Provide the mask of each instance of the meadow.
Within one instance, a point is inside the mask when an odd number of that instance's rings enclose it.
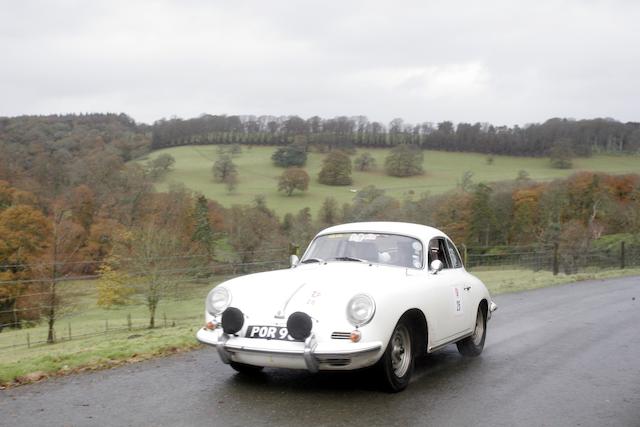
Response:
[[[265,196],[269,207],[279,214],[294,213],[307,206],[315,215],[325,198],[333,197],[340,203],[351,202],[356,191],[371,184],[386,191],[388,195],[401,199],[426,193],[437,194],[451,190],[458,186],[466,170],[473,173],[472,182],[494,182],[515,179],[521,169],[526,171],[532,180],[545,181],[565,177],[580,171],[597,171],[615,174],[640,173],[640,156],[599,154],[591,157],[574,159],[573,168],[566,170],[551,168],[548,158],[494,156],[490,164],[485,154],[432,151],[424,151],[424,175],[406,178],[389,177],[384,172],[383,165],[389,149],[359,149],[356,155],[365,151],[371,153],[378,163],[374,171],[366,172],[353,171],[353,185],[344,187],[329,186],[318,183],[317,176],[321,168],[324,154],[310,152],[305,168],[311,178],[308,191],[303,193],[297,191],[289,197],[277,191],[277,179],[284,169],[272,165],[271,156],[277,147],[242,147],[242,153],[234,158],[239,174],[239,182],[236,190],[229,194],[224,184],[213,182],[211,168],[218,155],[218,146],[214,145],[174,147],[155,151],[138,162],[166,153],[172,155],[176,161],[174,168],[157,185],[158,191],[165,191],[174,183],[179,183],[226,206],[251,203],[255,196],[260,194]]]

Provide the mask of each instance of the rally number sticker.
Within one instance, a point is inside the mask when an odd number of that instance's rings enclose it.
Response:
[[[457,287],[453,287],[453,297],[454,295],[453,304],[454,314],[462,314],[463,312],[462,297],[461,289]]]

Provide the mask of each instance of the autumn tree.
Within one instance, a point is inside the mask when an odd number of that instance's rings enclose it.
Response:
[[[324,227],[337,224],[340,220],[339,211],[339,207],[337,201],[332,197],[327,197],[323,202],[321,207],[318,213],[318,221],[320,225]]]
[[[352,183],[351,172],[351,161],[348,155],[340,151],[333,151],[327,155],[323,161],[323,165],[318,177],[320,183],[328,185],[349,185]]]
[[[175,292],[176,287],[185,271],[188,264],[189,247],[185,245],[181,235],[174,229],[162,226],[153,222],[149,223],[127,232],[120,236],[114,249],[118,262],[115,266],[116,270],[127,272],[130,277],[130,283],[134,284],[136,293],[142,295],[149,313],[149,328],[155,328],[156,313],[159,303],[170,295]]]
[[[354,166],[356,170],[361,172],[368,171],[374,169],[376,165],[376,160],[369,152],[365,152],[355,158],[354,162]]]
[[[278,183],[278,191],[283,191],[287,196],[291,196],[294,190],[306,191],[308,188],[310,178],[306,171],[300,168],[292,167],[284,171],[279,178]]]
[[[128,276],[125,272],[116,270],[108,263],[103,263],[98,270],[99,277],[97,285],[97,292],[98,296],[97,301],[97,306],[108,308],[114,306],[129,304],[131,295],[134,293],[133,279]]]
[[[22,205],[15,205],[0,210],[0,264],[0,281],[9,282],[0,286],[0,325],[8,325],[19,327],[24,316],[29,313],[24,309],[18,309],[17,303],[21,295],[30,288],[35,276],[34,267],[43,262],[42,257],[48,247],[51,225],[42,212],[30,206]],[[36,320],[39,316],[39,311],[36,315]],[[37,302],[38,307],[41,302]]]
[[[224,154],[217,159],[214,163],[212,170],[215,181],[221,183],[225,184],[229,192],[233,191],[237,185],[238,179],[238,173],[236,165],[232,162],[231,156]]]
[[[48,249],[44,254],[42,258],[43,263],[39,265],[36,271],[37,278],[41,281],[43,289],[47,296],[44,312],[48,328],[47,343],[55,343],[55,323],[65,308],[63,299],[58,291],[59,281],[73,272],[75,268],[79,267],[78,256],[86,238],[86,232],[82,226],[73,221],[71,211],[64,205],[64,201],[60,200],[54,203],[50,220],[51,226],[50,240]]]
[[[273,261],[286,258],[288,242],[280,232],[280,225],[274,212],[267,207],[263,197],[257,197],[252,206],[232,206],[229,217],[229,242],[238,255],[242,271],[247,273],[251,268],[251,264],[257,261]]]
[[[351,217],[344,220],[355,221],[372,221],[390,219],[396,217],[400,206],[399,202],[395,199],[385,194],[385,191],[374,186],[367,186],[356,193],[353,201]]]
[[[385,170],[389,176],[404,177],[418,175],[424,173],[423,166],[424,156],[422,151],[413,145],[401,144],[393,148],[385,160]]]

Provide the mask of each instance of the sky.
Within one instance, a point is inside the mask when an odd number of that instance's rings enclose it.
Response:
[[[139,122],[151,123],[161,118],[196,117],[202,114],[287,115],[334,117],[362,115],[385,123],[398,116],[409,122],[488,122],[498,125],[528,124],[554,117],[582,118],[609,117],[624,121],[640,121],[640,2],[633,0],[526,0],[441,1],[423,0],[365,1],[197,0],[168,1],[0,0],[0,117],[33,114],[107,112],[126,113]]]

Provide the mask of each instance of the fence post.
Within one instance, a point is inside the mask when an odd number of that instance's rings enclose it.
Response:
[[[464,244],[462,244],[463,254],[462,253],[463,259],[463,264],[465,268],[469,268],[468,264],[468,253],[467,246]]]
[[[556,243],[554,243],[553,258],[553,274],[554,276],[558,275],[559,271],[559,245],[556,241]]]
[[[299,246],[294,244],[295,243],[290,243],[289,246],[289,254],[298,256],[299,248]]]
[[[68,336],[69,340],[72,340],[71,323],[69,322],[68,322]]]
[[[30,348],[30,335],[28,332],[26,335],[27,345],[27,347]]]
[[[622,241],[621,244],[620,261],[620,265],[621,269],[625,269],[625,241]]]
[[[127,322],[128,330],[130,331],[132,328],[132,324],[131,315],[129,312],[127,315]]]
[[[164,324],[164,328],[168,327],[167,326],[167,319],[166,312],[164,312],[163,315]]]

